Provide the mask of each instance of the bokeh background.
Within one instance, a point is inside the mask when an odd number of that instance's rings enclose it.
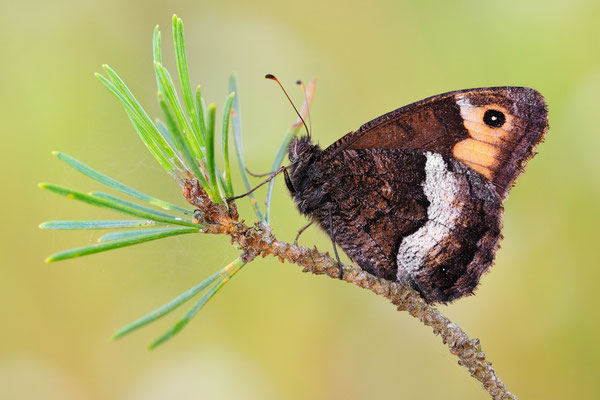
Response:
[[[0,13],[2,164],[0,315],[0,399],[161,399],[172,398],[241,399],[357,399],[414,398],[483,399],[488,397],[428,328],[371,293],[344,283],[301,273],[299,267],[264,258],[249,265],[226,286],[179,336],[151,353],[145,346],[173,323],[177,314],[114,343],[109,339],[112,331],[172,298],[237,256],[227,238],[196,235],[173,238],[65,262],[44,265],[45,256],[67,248],[92,243],[98,235],[84,232],[40,231],[36,225],[45,220],[115,218],[119,216],[42,191],[35,184],[49,181],[87,191],[102,187],[71,170],[49,153],[59,149],[142,191],[184,205],[178,186],[162,171],[142,145],[120,106],[92,75],[106,62],[116,69],[152,115],[158,116],[151,56],[151,38],[154,25],[161,24],[166,64],[173,70],[170,18],[174,12],[184,19],[192,82],[203,85],[206,100],[224,104],[229,73],[239,73],[247,161],[254,171],[267,172],[278,144],[295,115],[277,87],[263,78],[265,73],[278,74],[299,104],[302,96],[293,83],[297,78],[318,80],[312,115],[315,138],[324,146],[378,115],[414,101],[449,90],[481,86],[530,85],[545,95],[549,104],[551,132],[506,202],[505,238],[492,271],[484,277],[476,295],[439,308],[474,337],[478,337],[498,373],[512,391],[523,398],[600,398],[600,350],[598,309],[600,200],[599,128],[600,56],[600,2],[596,1],[331,1],[227,1],[145,2],[93,1],[17,2],[2,0]],[[279,238],[291,241],[304,220],[294,208],[282,181],[277,182],[272,224]],[[312,227],[300,241],[330,251],[326,235]],[[245,201],[241,213],[254,220]]]

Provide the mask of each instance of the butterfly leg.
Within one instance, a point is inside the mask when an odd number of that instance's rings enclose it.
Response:
[[[286,183],[289,178],[286,167],[282,166],[277,170],[270,174],[270,176],[262,182],[244,194],[228,198],[227,201],[228,203],[237,199],[242,198],[252,193],[260,187],[269,182],[277,176],[278,174],[283,172],[286,177]]]
[[[267,172],[269,173],[258,174],[251,172],[246,166],[245,168],[246,172],[250,175],[254,177],[263,177],[268,176],[277,171],[275,171]]]
[[[314,223],[312,221],[310,222],[299,230],[297,234],[293,243],[295,245],[299,244],[298,243],[298,240],[301,234],[309,227]]]
[[[339,279],[343,279],[343,265],[340,260],[335,241],[335,231],[333,223],[332,212],[332,208],[330,205],[329,210],[329,215],[330,231],[330,235],[332,242],[335,255],[338,263],[339,269],[339,273],[338,277]]]
[[[283,169],[284,178],[286,185],[288,188],[291,194],[295,194],[296,191],[292,183],[288,172],[286,168],[284,166]]]

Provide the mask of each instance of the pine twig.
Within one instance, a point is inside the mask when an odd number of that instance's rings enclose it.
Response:
[[[344,265],[343,270],[343,280],[368,290],[387,299],[401,311],[406,311],[412,316],[420,320],[423,324],[432,328],[434,333],[442,338],[443,343],[447,345],[451,353],[459,358],[459,364],[468,369],[472,377],[478,380],[493,399],[517,399],[508,390],[488,361],[482,349],[479,339],[472,339],[458,326],[429,304],[412,288],[395,282],[379,278],[360,269]],[[243,262],[249,262],[258,256],[273,256],[303,267],[303,272],[309,272],[318,275],[326,275],[334,279],[339,279],[339,264],[326,253],[319,252],[316,248],[311,249],[277,240],[271,231],[271,227],[259,222],[252,227],[239,220],[233,204],[230,204],[231,214],[225,206],[207,203],[205,195],[190,196],[191,193],[201,194],[201,189],[196,180],[187,181],[183,191],[187,201],[198,207],[199,212],[196,216],[196,221],[204,225],[203,233],[226,234],[230,236],[233,244],[243,252]]]

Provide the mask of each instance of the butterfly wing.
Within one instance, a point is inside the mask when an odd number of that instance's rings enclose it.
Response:
[[[535,146],[541,142],[548,128],[547,111],[543,97],[536,90],[520,87],[498,87],[462,90],[446,93],[417,102],[388,113],[365,124],[355,131],[348,134],[325,150],[325,159],[332,159],[346,149],[410,149],[433,152],[454,158],[479,173],[494,184],[497,192],[502,199],[506,198],[509,189],[523,170],[527,162],[534,154]]]
[[[396,280],[396,254],[400,239],[414,232],[426,222],[428,202],[420,184],[425,180],[425,157],[416,153],[386,149],[376,150],[368,149],[343,151],[329,166],[330,173],[324,181],[317,183],[327,195],[323,205],[312,212],[322,227],[329,233],[329,212],[332,211],[335,240],[355,262],[364,269],[386,279]]]
[[[322,205],[309,212],[326,231],[330,231],[329,212],[332,216],[335,241],[361,268],[378,276],[412,285],[430,302],[449,301],[470,293],[475,289],[481,275],[491,265],[500,237],[502,204],[492,184],[459,162],[436,153],[398,149],[347,149],[338,153],[328,166],[330,172],[317,185],[326,193]]]

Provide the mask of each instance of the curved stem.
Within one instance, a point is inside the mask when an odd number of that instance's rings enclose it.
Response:
[[[438,310],[429,304],[413,289],[397,282],[382,279],[355,267],[343,266],[343,280],[369,290],[387,299],[401,311],[406,311],[425,325],[431,327],[435,335],[439,335],[443,343],[447,345],[451,353],[459,358],[459,365],[467,368],[473,378],[477,379],[493,399],[516,399],[497,375],[482,349],[479,339],[472,339],[455,323],[446,317]],[[316,248],[312,249],[283,242],[276,239],[269,226],[258,223],[251,227],[221,214],[222,217],[205,228],[205,233],[228,234],[236,247],[243,251],[249,261],[260,255],[264,257],[270,255],[303,267],[303,272],[309,272],[318,275],[326,275],[336,280],[340,278],[339,264],[326,253],[319,252]]]

